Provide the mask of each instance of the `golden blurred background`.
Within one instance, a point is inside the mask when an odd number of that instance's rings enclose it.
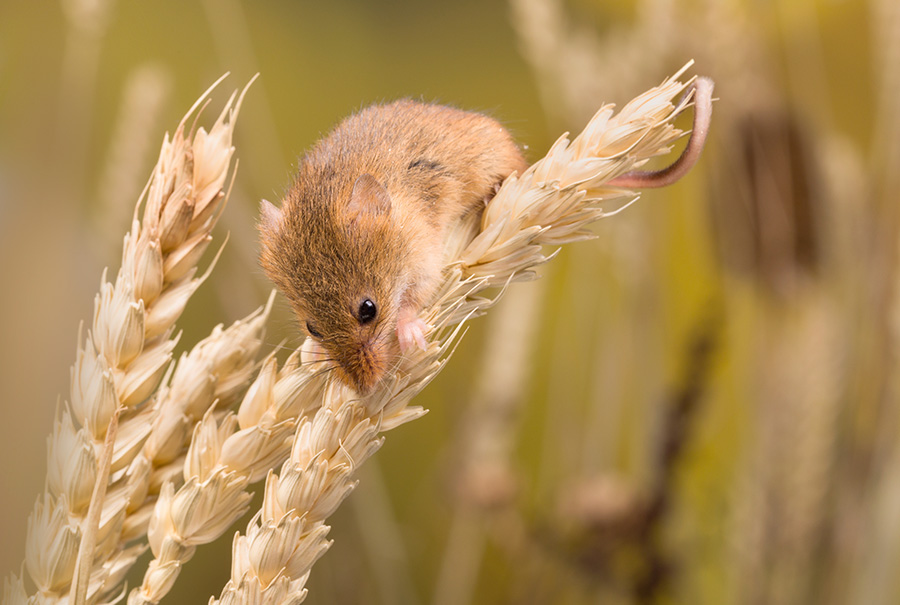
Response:
[[[343,116],[371,102],[410,96],[486,111],[506,124],[536,160],[565,131],[577,132],[604,102],[624,103],[694,59],[693,73],[714,78],[717,98],[710,143],[694,172],[673,187],[648,193],[626,212],[595,225],[597,239],[570,245],[531,283],[515,285],[493,312],[475,322],[446,369],[417,400],[430,414],[389,434],[383,449],[359,470],[360,485],[331,520],[334,545],[312,570],[307,604],[678,603],[897,603],[900,599],[900,384],[892,372],[900,347],[900,301],[897,297],[900,155],[900,6],[893,0],[523,0],[275,2],[63,0],[57,3],[0,2],[0,332],[0,461],[0,571],[18,570],[24,554],[25,521],[44,481],[47,436],[56,410],[66,398],[80,320],[88,320],[103,267],[117,268],[123,234],[163,139],[203,90],[228,70],[204,118],[215,116],[230,89],[241,87],[258,71],[236,127],[238,177],[216,239],[231,236],[220,261],[181,319],[181,351],[222,322],[229,324],[264,302],[270,288],[256,265],[255,219],[260,198],[280,199],[299,155]],[[188,564],[168,602],[204,602],[228,580],[231,531]],[[271,323],[266,342],[298,344],[296,326],[282,303]]]

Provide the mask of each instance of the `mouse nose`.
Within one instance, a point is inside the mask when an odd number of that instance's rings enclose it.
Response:
[[[358,393],[362,396],[368,395],[374,388],[378,381],[373,379],[370,376],[358,375],[354,377],[354,387]]]
[[[370,373],[365,373],[358,371],[351,371],[341,366],[342,373],[345,379],[345,383],[355,389],[359,395],[364,396],[370,394],[379,381],[381,377]]]
[[[369,394],[378,383],[384,375],[385,365],[384,359],[367,344],[361,346],[337,357],[339,368],[345,383],[352,387],[362,396]]]

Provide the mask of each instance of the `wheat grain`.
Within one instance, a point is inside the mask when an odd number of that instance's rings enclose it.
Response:
[[[279,372],[274,358],[268,359],[244,397],[237,412],[218,412],[211,407],[194,427],[187,455],[167,466],[174,471],[162,486],[159,497],[149,512],[148,535],[150,546],[155,558],[149,565],[142,584],[130,593],[128,603],[157,603],[168,593],[185,563],[192,558],[197,546],[215,540],[246,511],[250,496],[247,486],[263,478],[269,470],[283,462],[289,452],[296,419],[318,404],[324,384],[324,375],[315,375],[299,364],[299,354],[294,354]],[[172,399],[188,408],[192,407],[190,395]],[[154,451],[164,460],[172,457],[164,445]],[[175,491],[179,476],[183,474],[183,485]],[[177,428],[171,433],[177,437],[185,428]],[[165,444],[170,438],[163,438],[160,443]],[[194,375],[189,369],[185,375]],[[203,401],[212,399],[208,394]]]
[[[129,501],[128,514],[123,527],[121,541],[125,543],[140,538],[145,534],[158,495],[164,484],[180,485],[190,438],[196,424],[216,406],[215,410],[226,409],[232,405],[257,368],[257,355],[272,302],[271,297],[269,303],[227,329],[217,326],[209,337],[199,343],[179,360],[171,379],[159,389],[154,406],[158,410],[150,434],[138,458],[132,463],[134,475],[141,478],[134,483]],[[225,413],[212,411],[219,416]]]
[[[305,582],[315,561],[329,548],[327,519],[355,486],[353,471],[383,444],[381,433],[423,415],[424,409],[409,406],[411,400],[440,370],[453,350],[466,320],[488,308],[503,291],[489,299],[480,294],[490,288],[504,288],[510,281],[530,278],[536,267],[549,259],[542,248],[590,237],[586,224],[616,212],[602,208],[614,200],[626,205],[636,200],[636,194],[609,184],[613,180],[643,165],[650,158],[665,153],[682,133],[670,123],[689,103],[689,97],[674,105],[671,101],[688,86],[676,80],[683,70],[658,87],[642,95],[614,114],[611,106],[602,107],[582,133],[571,142],[563,135],[545,156],[522,174],[509,177],[485,210],[477,236],[472,239],[473,225],[461,225],[447,243],[453,260],[446,266],[443,290],[422,314],[433,327],[427,349],[406,354],[372,394],[361,399],[329,374],[317,413],[300,420],[289,457],[278,473],[272,472],[267,477],[262,507],[249,524],[245,533],[234,538],[231,577],[216,603],[300,603],[306,596]],[[704,103],[711,97],[711,83],[703,86]]]

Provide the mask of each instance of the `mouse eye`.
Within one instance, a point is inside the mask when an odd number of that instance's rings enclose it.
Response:
[[[358,311],[358,318],[361,324],[365,324],[371,322],[377,316],[377,306],[369,299],[365,299],[360,305]]]
[[[322,335],[313,327],[309,321],[307,321],[306,324],[306,328],[310,335],[318,339],[322,339]]]

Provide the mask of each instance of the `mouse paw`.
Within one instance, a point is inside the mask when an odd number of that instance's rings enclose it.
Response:
[[[423,350],[427,350],[427,342],[424,335],[429,326],[420,318],[411,314],[409,317],[402,316],[398,321],[396,329],[401,352],[406,353],[410,351],[416,345]]]

